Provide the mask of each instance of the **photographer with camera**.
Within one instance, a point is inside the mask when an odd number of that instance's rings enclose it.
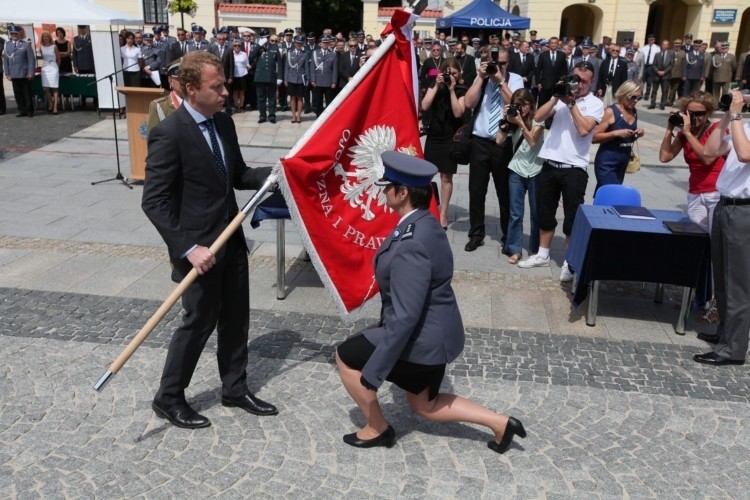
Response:
[[[464,250],[470,252],[483,245],[485,234],[485,202],[490,176],[492,177],[500,207],[500,220],[502,252],[509,256],[509,252],[505,247],[510,214],[509,199],[509,172],[508,167],[512,154],[511,144],[507,141],[502,145],[496,144],[495,139],[500,123],[504,116],[503,107],[506,103],[510,103],[513,92],[524,87],[522,78],[517,74],[507,71],[509,54],[503,47],[491,46],[487,57],[483,57],[478,69],[478,75],[464,97],[466,108],[473,109],[472,143],[469,170],[469,210],[470,220],[469,239]]]
[[[699,334],[699,339],[716,344],[711,352],[694,356],[694,361],[715,366],[744,364],[748,348],[748,332],[750,328],[750,294],[747,287],[750,282],[750,125],[744,121],[741,112],[744,106],[750,103],[750,97],[736,90],[731,92],[732,100],[717,127],[713,130],[705,144],[705,152],[711,156],[726,157],[726,163],[715,184],[721,197],[715,209],[711,237],[713,269],[716,299],[720,321],[715,335]]]
[[[421,103],[422,107],[431,120],[426,124],[428,131],[424,148],[424,159],[434,164],[440,173],[441,186],[440,191],[440,224],[447,231],[448,221],[447,213],[453,189],[453,176],[457,171],[457,163],[449,156],[453,135],[463,123],[465,108],[464,99],[467,89],[463,84],[460,62],[455,58],[451,58],[444,61],[439,68],[440,72],[433,83],[427,90]]]
[[[538,156],[544,159],[543,167],[537,178],[537,204],[540,232],[540,244],[538,253],[519,263],[519,267],[526,268],[549,266],[549,251],[557,224],[556,213],[561,195],[563,200],[564,216],[563,231],[567,248],[577,208],[583,203],[588,179],[587,170],[594,129],[604,116],[604,105],[591,91],[594,74],[594,69],[590,62],[582,61],[575,66],[573,74],[562,78],[555,86],[553,98],[537,110],[534,119],[539,123],[551,118],[552,122],[549,132]],[[564,260],[559,281],[566,282],[572,281],[572,273]]]
[[[718,125],[717,121],[713,123],[708,119],[717,107],[711,93],[698,91],[680,99],[676,104],[679,111],[669,115],[666,131],[660,149],[659,158],[662,163],[669,163],[682,149],[684,160],[690,168],[687,217],[711,235],[713,214],[720,197],[716,187],[716,182],[725,162],[722,156],[709,154],[704,145]],[[698,322],[711,324],[719,321],[716,305],[711,305],[706,313],[696,318]],[[676,127],[680,131],[673,137],[673,131]]]
[[[529,89],[521,89],[513,93],[511,104],[505,106],[506,123],[500,125],[496,140],[499,145],[506,141],[512,142],[513,156],[509,166],[509,189],[510,217],[506,247],[510,253],[508,263],[517,264],[522,256],[524,207],[526,195],[528,192],[531,225],[528,251],[530,255],[537,254],[539,245],[539,233],[536,203],[536,179],[542,168],[542,161],[538,157],[544,138],[544,124],[534,122],[535,100]]]

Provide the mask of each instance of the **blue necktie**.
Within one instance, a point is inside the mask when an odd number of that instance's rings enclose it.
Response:
[[[218,167],[219,175],[225,185],[227,182],[227,173],[223,158],[222,157],[221,151],[215,131],[214,126],[214,119],[212,118],[204,122],[209,133],[211,144],[211,148]]]
[[[501,101],[501,88],[496,85],[491,94],[489,113],[489,127],[490,137],[494,137],[497,133],[499,126],[500,115],[502,110]]]

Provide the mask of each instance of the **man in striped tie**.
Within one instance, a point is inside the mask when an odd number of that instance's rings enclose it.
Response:
[[[470,219],[469,240],[464,249],[470,252],[483,245],[485,234],[485,202],[490,176],[492,177],[500,207],[501,231],[501,241],[504,253],[508,254],[505,248],[505,241],[510,216],[509,197],[509,174],[508,165],[512,156],[512,148],[511,141],[506,141],[502,144],[497,144],[495,140],[501,121],[504,117],[504,106],[511,102],[511,96],[516,90],[524,88],[523,77],[507,70],[509,55],[506,49],[498,46],[493,46],[487,57],[483,57],[479,66],[478,75],[464,97],[466,107],[473,109],[474,122],[469,175],[469,211]]]

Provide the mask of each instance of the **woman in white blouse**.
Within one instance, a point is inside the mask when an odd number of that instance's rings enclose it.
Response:
[[[244,105],[244,97],[248,72],[248,66],[249,62],[247,54],[241,50],[242,46],[241,42],[235,41],[232,46],[233,50],[232,57],[233,57],[232,76],[228,82],[233,94],[233,100],[236,112],[242,112]]]
[[[120,48],[121,52],[122,65],[123,69],[123,81],[125,86],[132,87],[141,87],[141,67],[143,63],[141,50],[134,45],[134,34],[128,31],[125,35],[125,45]]]

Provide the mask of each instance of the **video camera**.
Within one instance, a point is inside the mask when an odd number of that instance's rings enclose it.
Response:
[[[559,98],[564,98],[573,96],[577,93],[579,89],[580,77],[577,75],[568,75],[561,78],[561,80],[554,85],[553,96]]]

